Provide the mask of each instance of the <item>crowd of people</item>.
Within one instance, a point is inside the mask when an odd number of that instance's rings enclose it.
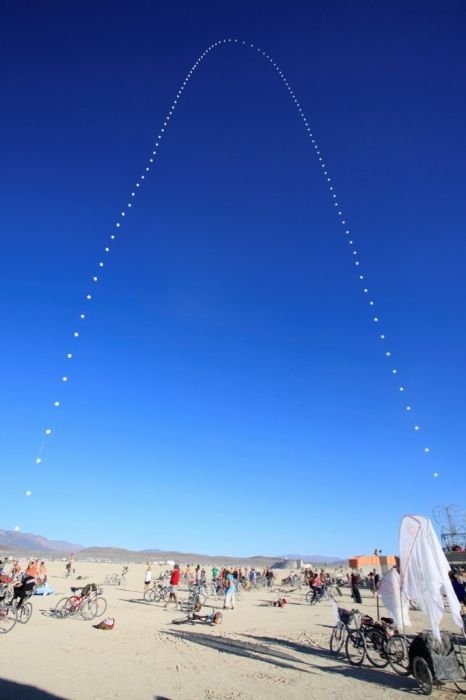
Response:
[[[34,560],[30,560],[24,569],[18,560],[12,560],[6,559],[0,561],[0,583],[1,589],[0,596],[4,597],[7,596],[20,607],[25,598],[31,595],[37,585],[45,585],[47,581],[47,568],[44,561]]]

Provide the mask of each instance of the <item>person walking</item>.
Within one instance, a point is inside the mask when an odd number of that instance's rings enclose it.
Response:
[[[351,584],[352,596],[356,604],[362,604],[362,601],[359,586],[360,580],[360,576],[356,571],[352,571],[350,579]]]
[[[235,595],[236,589],[235,580],[232,574],[228,572],[226,579],[227,583],[227,587],[225,592],[224,605],[224,609],[231,608],[229,609],[234,609],[235,605]]]

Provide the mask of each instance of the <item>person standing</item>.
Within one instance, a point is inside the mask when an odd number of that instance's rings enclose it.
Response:
[[[353,570],[351,574],[350,580],[351,584],[352,596],[356,604],[362,604],[362,601],[359,586],[360,581],[360,577],[358,573]]]
[[[180,581],[180,572],[179,565],[175,564],[172,572],[171,573],[169,587],[170,585],[170,591],[168,600],[164,607],[166,608],[171,601],[175,601],[175,605],[177,608],[179,604],[178,595],[178,588]]]
[[[235,580],[232,574],[228,573],[226,578],[227,584],[224,601],[224,609],[230,608],[234,610],[235,604],[235,593],[236,591]]]
[[[147,569],[146,569],[144,577],[144,593],[149,589],[151,582],[152,576],[152,572],[151,565],[148,563]]]

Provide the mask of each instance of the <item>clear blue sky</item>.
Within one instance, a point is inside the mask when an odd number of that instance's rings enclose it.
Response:
[[[280,3],[3,2],[0,34],[2,73],[0,148],[2,156],[1,405],[3,503],[0,526],[83,543],[245,555],[293,552],[343,555],[396,547],[399,522],[406,511],[430,515],[434,506],[464,501],[466,361],[465,288],[466,7],[463,1],[425,2],[312,1]],[[194,72],[165,131],[154,168],[131,199],[174,98],[194,62],[210,44],[224,38],[240,39],[213,49]],[[285,73],[306,115],[333,182],[329,186],[300,116],[274,67],[244,40],[268,51]],[[350,243],[333,204],[333,192],[351,230]],[[52,428],[39,466],[34,463],[46,428]]]

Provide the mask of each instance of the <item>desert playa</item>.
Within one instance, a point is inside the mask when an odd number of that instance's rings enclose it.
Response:
[[[104,585],[108,608],[105,616],[115,617],[115,629],[108,631],[93,628],[99,620],[85,621],[79,616],[59,620],[48,612],[60,598],[68,594],[70,586],[94,581],[100,584],[109,574],[122,570],[120,565],[77,561],[75,573],[84,579],[64,578],[64,562],[48,562],[49,582],[56,592],[48,597],[33,596],[34,614],[27,624],[15,626],[10,633],[0,635],[0,699],[5,700],[50,700],[57,698],[72,700],[169,700],[287,698],[400,698],[419,694],[414,679],[399,677],[388,669],[380,670],[369,667],[354,668],[329,653],[329,638],[334,622],[332,606],[326,601],[312,607],[304,601],[307,589],[274,588],[245,592],[234,610],[223,610],[223,623],[217,627],[199,624],[173,625],[172,620],[181,616],[171,605],[166,611],[161,603],[147,603],[142,598],[145,564],[131,564],[125,585]],[[364,589],[362,610],[376,617],[375,601],[370,592]],[[340,602],[345,608],[353,607],[348,588],[343,588]],[[208,600],[202,611],[209,612],[222,607],[222,601]],[[420,613],[413,613],[415,628],[420,630],[427,624]],[[273,607],[272,602],[283,594],[289,602],[282,608]],[[452,690],[435,690],[438,697],[455,697]],[[277,584],[287,572],[277,572]],[[451,624],[446,615],[444,627]]]

